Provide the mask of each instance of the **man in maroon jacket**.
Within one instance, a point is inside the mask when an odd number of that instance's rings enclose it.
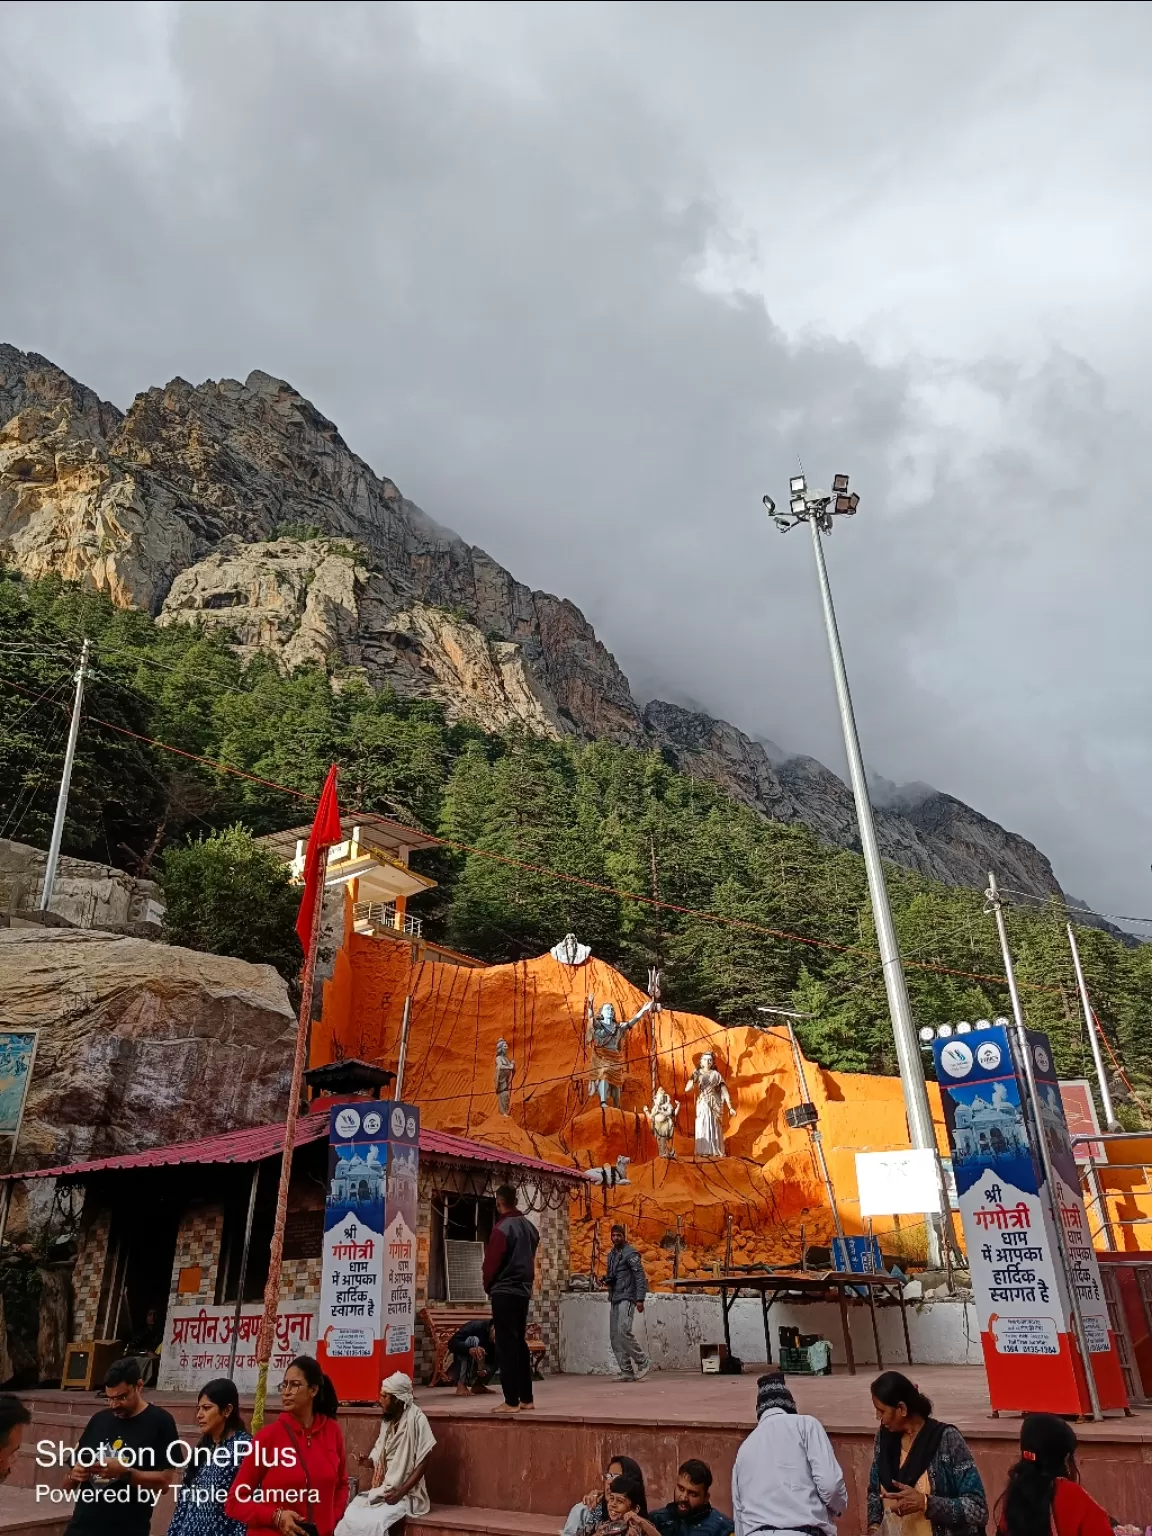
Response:
[[[539,1239],[538,1229],[518,1210],[516,1190],[504,1184],[496,1190],[497,1221],[486,1245],[483,1264],[483,1284],[491,1304],[500,1379],[505,1401],[493,1411],[502,1415],[534,1408],[531,1358],[526,1339],[529,1306],[535,1277],[535,1254]]]

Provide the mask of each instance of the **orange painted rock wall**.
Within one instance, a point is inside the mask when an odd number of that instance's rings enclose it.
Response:
[[[670,1276],[679,1217],[682,1275],[723,1259],[731,1215],[733,1262],[798,1260],[803,1243],[827,1243],[834,1228],[807,1134],[787,1127],[783,1112],[801,1099],[785,1031],[767,1034],[748,1028],[725,1029],[711,1019],[665,1007],[633,1028],[626,1039],[621,1109],[603,1108],[590,1093],[584,1010],[588,993],[629,1019],[647,1000],[623,975],[594,957],[580,967],[565,966],[550,956],[477,970],[426,961],[411,966],[407,944],[349,933],[337,956],[312,1039],[312,1065],[351,1056],[396,1068],[404,997],[411,989],[412,1003],[404,1098],[419,1105],[426,1124],[565,1164],[591,1167],[629,1156],[629,1184],[609,1191],[593,1186],[572,1204],[572,1271],[589,1269],[594,1231],[603,1254],[609,1218],[626,1222],[655,1279]],[[898,1079],[828,1072],[807,1062],[808,1089],[817,1108],[842,1222],[849,1233],[860,1233],[853,1153],[909,1145]],[[734,1104],[723,1160],[694,1158],[694,1102],[684,1087],[703,1051],[712,1051]],[[658,1082],[679,1102],[675,1159],[661,1159],[642,1109],[651,1103],[654,1063]],[[875,1223],[886,1249],[922,1256],[923,1227],[909,1218]],[[496,1041],[503,1036],[516,1066],[509,1117],[498,1113],[494,1076]],[[929,1085],[942,1148],[947,1151],[935,1085]]]

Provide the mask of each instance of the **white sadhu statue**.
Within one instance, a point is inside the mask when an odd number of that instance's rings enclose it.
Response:
[[[685,1093],[696,1091],[695,1118],[695,1156],[719,1158],[725,1155],[724,1133],[722,1116],[725,1109],[731,1116],[733,1108],[726,1085],[719,1071],[715,1069],[713,1053],[705,1052],[701,1057],[698,1065],[685,1086]]]
[[[672,1100],[666,1089],[661,1086],[656,1088],[651,1107],[645,1108],[644,1113],[650,1123],[658,1145],[659,1155],[664,1158],[675,1158],[674,1144],[675,1118],[681,1102]]]
[[[591,946],[580,943],[574,933],[569,933],[550,950],[552,957],[562,964],[572,967],[577,967],[586,963],[591,954]]]

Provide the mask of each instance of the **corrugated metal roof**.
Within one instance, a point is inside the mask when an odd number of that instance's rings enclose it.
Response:
[[[185,1142],[123,1155],[0,1176],[0,1180],[71,1176],[75,1177],[102,1172],[176,1165],[251,1164],[282,1154],[285,1132],[282,1122],[234,1131],[196,1141]],[[420,1152],[427,1156],[526,1169],[579,1181],[581,1171],[424,1127],[420,1133]],[[296,1122],[295,1149],[327,1137],[328,1114],[306,1114]]]
[[[371,812],[345,813],[340,819],[342,831],[347,838],[354,827],[360,827],[365,834],[364,844],[369,847],[374,843],[396,850],[401,848],[422,849],[439,845],[439,840],[415,828]],[[306,844],[312,829],[311,822],[277,832],[262,835],[256,840],[289,861],[295,853],[296,843],[301,840]]]

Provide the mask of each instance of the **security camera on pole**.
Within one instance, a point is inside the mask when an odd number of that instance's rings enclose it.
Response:
[[[858,495],[849,492],[849,478],[845,473],[833,476],[831,492],[808,488],[803,473],[790,479],[789,515],[776,514],[776,505],[767,494],[762,501],[780,531],[786,532],[803,522],[810,526],[824,617],[863,854],[912,1146],[919,1149],[938,1150],[902,963],[884,877],[877,837],[822,544],[822,535],[831,535],[834,516],[854,516],[860,503]],[[938,1268],[942,1259],[939,1215],[926,1215],[930,1264]]]

